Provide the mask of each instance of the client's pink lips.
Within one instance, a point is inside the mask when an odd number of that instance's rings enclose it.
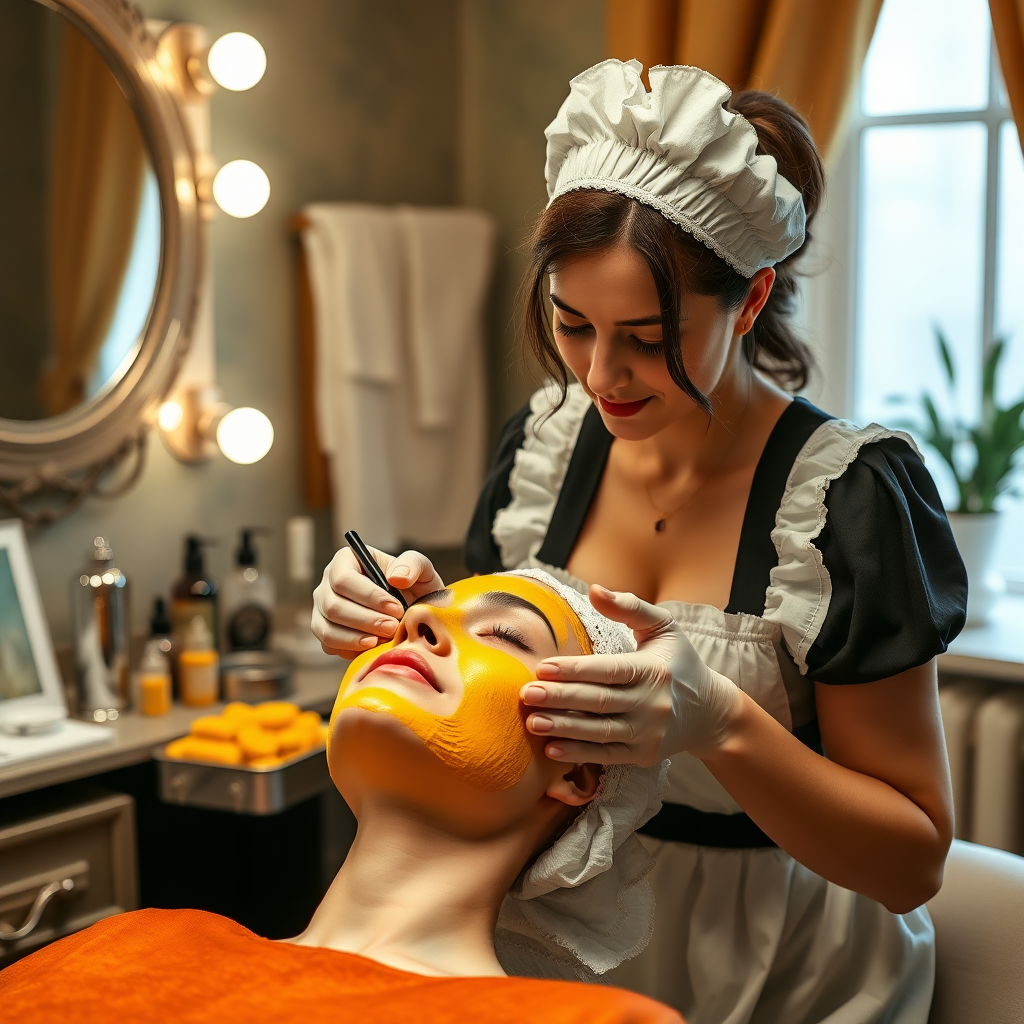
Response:
[[[640,411],[650,400],[651,396],[634,402],[614,402],[598,396],[599,401],[602,409],[610,415],[618,417],[629,417],[634,415]]]
[[[374,660],[363,675],[363,679],[375,670],[388,666],[401,670],[395,674],[426,684],[441,693],[441,689],[437,682],[436,677],[425,658],[413,650],[397,648],[386,652]]]

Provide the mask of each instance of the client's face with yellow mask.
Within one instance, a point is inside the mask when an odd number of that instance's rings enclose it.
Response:
[[[405,762],[401,746],[411,738],[439,763],[459,788],[495,793],[514,789],[543,756],[543,743],[526,732],[519,694],[523,685],[535,678],[535,667],[544,658],[563,654],[590,653],[591,643],[578,619],[561,596],[537,581],[515,576],[485,576],[464,580],[418,601],[405,615],[393,640],[353,659],[343,679],[331,720],[330,761],[339,789],[354,756],[368,759],[368,744],[360,743],[359,724],[379,726],[378,742],[390,759]],[[347,739],[364,752],[346,748]],[[433,774],[421,761],[420,770]],[[405,736],[393,732],[396,724]]]

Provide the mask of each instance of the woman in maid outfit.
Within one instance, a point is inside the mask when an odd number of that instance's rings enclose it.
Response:
[[[792,394],[805,384],[812,359],[793,326],[799,260],[823,192],[823,166],[803,120],[781,100],[755,91],[732,96],[724,83],[693,67],[652,67],[646,90],[638,63],[607,60],[580,75],[546,134],[548,205],[533,230],[524,314],[526,337],[550,379],[505,426],[468,534],[465,564],[476,573],[537,566],[588,595],[595,608],[635,630],[636,653],[549,660],[522,693],[531,732],[549,737],[547,756],[570,763],[671,762],[666,806],[643,828],[656,902],[654,933],[646,952],[604,977],[670,1003],[692,1024],[926,1023],[934,983],[933,930],[924,903],[937,891],[952,833],[951,795],[937,697],[935,658],[964,625],[967,582],[935,487],[908,435],[837,419]],[[394,634],[401,606],[362,575],[350,551],[338,552],[315,595],[314,630],[328,651],[350,655]],[[415,598],[443,585],[423,554],[378,555],[390,582]]]

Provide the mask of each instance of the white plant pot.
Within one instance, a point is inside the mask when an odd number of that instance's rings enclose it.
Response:
[[[999,512],[987,513],[949,513],[948,517],[957,546],[967,570],[969,586],[967,613],[967,624],[972,627],[988,623],[993,608],[1005,590],[1005,581],[994,569],[994,559],[1002,518]]]

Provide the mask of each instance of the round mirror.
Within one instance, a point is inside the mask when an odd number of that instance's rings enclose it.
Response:
[[[102,55],[75,25],[55,11],[31,0],[9,0],[0,6],[0,37],[5,54],[0,63],[0,119],[5,125],[5,158],[0,159],[0,366],[0,417],[15,420],[38,420],[68,412],[109,390],[136,358],[155,295],[159,272],[161,241],[160,198],[156,178],[135,113]]]
[[[135,445],[170,385],[186,344],[199,280],[200,230],[193,159],[168,70],[162,67],[140,13],[122,0],[5,0],[0,6],[0,122],[5,128],[0,157],[0,451],[0,480],[44,480],[50,487],[81,470],[93,471]]]

